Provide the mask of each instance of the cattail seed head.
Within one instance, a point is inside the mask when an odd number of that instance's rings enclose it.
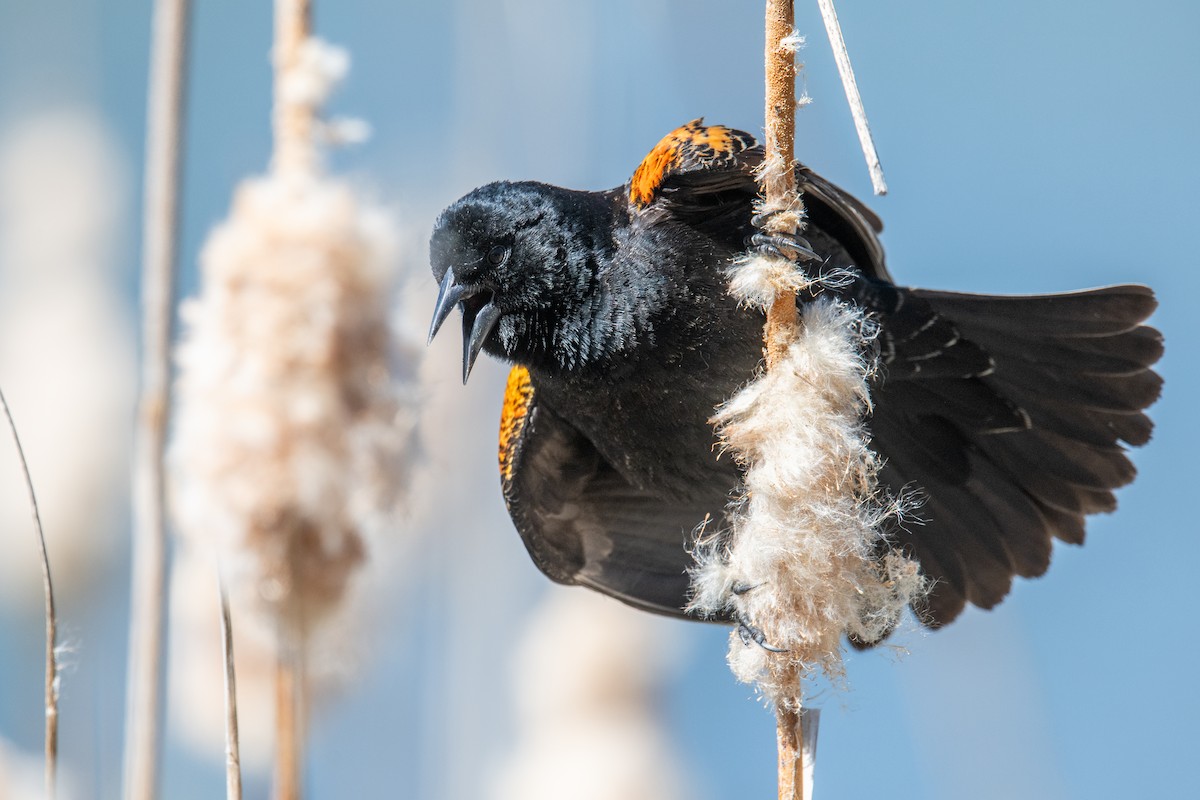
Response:
[[[250,586],[259,604],[289,638],[298,637],[337,606],[349,580],[369,553],[369,542],[392,526],[408,471],[407,452],[413,424],[411,412],[398,401],[391,378],[388,303],[393,236],[385,214],[362,201],[342,183],[301,171],[247,181],[238,190],[230,218],[213,233],[201,257],[205,284],[202,296],[184,306],[185,337],[179,351],[179,415],[172,455],[177,477],[175,508],[179,527],[186,535],[215,542],[233,586]]]
[[[894,628],[905,606],[922,591],[923,583],[914,563],[893,552],[885,556],[884,525],[903,510],[901,501],[880,500],[876,493],[877,457],[870,449],[863,417],[869,406],[868,384],[873,365],[862,353],[872,328],[859,309],[823,296],[804,306],[800,326],[783,359],[728,401],[713,418],[725,444],[745,467],[744,494],[731,510],[732,530],[711,540],[700,554],[700,564],[694,572],[694,610],[712,614],[729,611],[759,630],[772,651],[731,634],[730,665],[740,680],[757,683],[766,698],[786,706],[800,697],[800,681],[815,666],[834,676],[841,671],[841,638],[849,634],[864,641],[877,641]]]

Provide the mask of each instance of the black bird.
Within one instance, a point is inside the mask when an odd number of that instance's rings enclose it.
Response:
[[[463,311],[464,383],[480,350],[512,364],[501,420],[499,456],[503,495],[514,523],[537,567],[557,582],[585,585],[644,609],[685,616],[694,530],[706,517],[719,520],[740,476],[731,458],[717,458],[709,416],[752,375],[761,358],[762,315],[739,307],[726,291],[730,263],[754,238],[755,169],[764,154],[751,135],[697,120],[670,133],[646,157],[628,184],[606,191],[574,191],[534,182],[488,184],[455,202],[439,218],[431,239],[432,272],[441,284],[430,339],[456,305]],[[1065,294],[1003,297],[896,287],[885,265],[878,218],[860,202],[802,165],[796,172],[807,210],[806,244],[819,258],[819,270],[850,269],[854,280],[836,291],[879,321],[880,369],[873,383],[872,444],[884,460],[879,480],[894,494],[915,488],[924,494],[923,523],[896,528],[889,545],[917,559],[934,588],[916,612],[925,625],[940,626],[954,619],[968,602],[991,609],[1009,592],[1014,575],[1037,577],[1049,566],[1052,539],[1081,544],[1086,515],[1115,510],[1114,491],[1136,475],[1122,445],[1144,445],[1153,426],[1143,411],[1158,398],[1162,380],[1150,368],[1164,352],[1160,332],[1141,324],[1157,306],[1150,288],[1127,284]]]

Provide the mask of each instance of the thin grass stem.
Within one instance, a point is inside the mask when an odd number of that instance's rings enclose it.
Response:
[[[44,747],[45,761],[45,791],[47,800],[54,800],[56,795],[58,748],[59,694],[59,670],[57,658],[57,617],[50,563],[44,532],[31,475],[14,419],[4,394],[0,390],[0,404],[3,408],[13,439],[25,482],[41,560],[45,609],[45,682],[44,689],[45,723]]]

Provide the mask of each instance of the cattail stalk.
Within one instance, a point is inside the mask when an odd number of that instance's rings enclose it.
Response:
[[[814,708],[804,708],[798,711],[790,708],[780,707],[777,711],[778,778],[778,797],[782,800],[800,800],[812,798],[817,736],[820,711]]]
[[[225,733],[225,745],[227,800],[242,800],[242,784],[240,760],[240,741],[238,723],[237,693],[233,631],[228,595],[218,568],[217,577],[220,611],[220,627],[224,673]]]
[[[292,96],[287,82],[302,57],[301,50],[311,34],[312,13],[310,0],[275,0],[274,83],[274,146],[272,168],[277,175],[312,174],[317,166],[317,155],[314,138],[316,108],[310,103]],[[275,800],[298,800],[301,796],[301,774],[303,733],[300,710],[303,696],[303,642],[291,641],[280,647],[276,676]]]
[[[764,208],[798,208],[797,218],[781,213],[767,223],[776,223],[776,233],[795,233],[802,222],[803,206],[796,190],[795,169],[796,59],[794,50],[784,43],[795,31],[793,0],[767,0],[765,19],[765,168],[760,177]],[[805,786],[801,768],[804,719],[801,696],[793,698],[794,705],[777,704],[778,797],[782,800],[805,800]],[[766,364],[768,370],[776,369],[785,359],[789,345],[795,340],[799,320],[795,292],[780,290],[768,309],[764,333]]]
[[[143,342],[141,385],[134,468],[133,505],[134,512],[132,586],[125,736],[124,796],[129,800],[150,800],[157,796],[160,739],[166,560],[164,497],[164,451],[169,408],[170,349],[174,287],[174,267],[178,245],[178,218],[189,0],[157,0],[155,5],[148,109],[142,292]]]
[[[809,300],[797,312],[797,291],[833,278],[806,276],[797,264],[779,256],[755,252],[738,261],[731,280],[730,294],[767,313],[764,335],[767,369],[718,409],[712,420],[724,445],[743,469],[743,493],[730,512],[731,526],[703,543],[693,575],[693,611],[732,616],[741,626],[730,638],[729,664],[740,680],[754,683],[776,710],[780,800],[808,797],[815,751],[815,716],[801,706],[803,682],[814,667],[834,677],[841,675],[841,640],[846,634],[873,643],[889,633],[922,584],[914,563],[893,552],[880,560],[884,521],[900,512],[899,502],[876,497],[878,463],[862,420],[870,408],[870,381],[875,367],[866,345],[875,330],[860,308],[826,293]],[[766,147],[759,179],[763,197],[759,205],[767,233],[784,236],[803,230],[804,210],[794,179],[795,47],[792,0],[766,0]]]
[[[13,416],[4,394],[0,390],[0,402],[7,420],[24,477],[35,532],[37,536],[42,569],[45,610],[45,672],[44,695],[45,719],[44,742],[45,770],[45,793],[47,800],[52,800],[56,797],[58,741],[59,680],[57,654],[57,618],[50,564],[45,537],[31,475]]]
[[[293,97],[288,85],[288,76],[292,74],[302,57],[302,48],[311,35],[311,0],[275,0],[274,85],[274,137],[273,168],[279,173],[310,172],[316,167],[317,155],[313,136],[316,123],[316,108],[307,99]]]
[[[302,662],[294,653],[282,652],[277,663],[276,688],[276,753],[274,783],[274,800],[300,800],[302,795],[301,784],[301,773],[303,742],[303,719],[304,685]]]
[[[764,168],[760,176],[764,210],[786,210],[767,221],[768,233],[795,234],[803,219],[803,207],[796,191],[794,148],[796,102],[795,97],[796,66],[795,51],[783,43],[794,31],[794,8],[792,0],[766,0],[765,68],[766,80],[765,149]],[[764,336],[767,367],[771,370],[783,357],[789,342],[794,339],[798,318],[794,292],[779,291],[768,309]]]

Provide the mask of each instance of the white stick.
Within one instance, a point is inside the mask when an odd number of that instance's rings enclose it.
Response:
[[[225,740],[227,800],[242,800],[242,783],[240,765],[240,743],[237,708],[236,676],[231,615],[226,589],[218,568],[217,576],[221,621],[222,651],[224,667],[225,715]]]
[[[133,499],[134,522],[131,609],[125,733],[124,797],[128,800],[152,800],[157,794],[161,714],[161,675],[163,655],[166,558],[163,459],[169,405],[170,351],[175,265],[178,237],[179,181],[189,0],[157,0],[155,5],[148,104],[142,290],[143,349],[138,431],[135,453]]]
[[[875,195],[886,195],[887,189],[882,168],[871,134],[865,110],[855,77],[837,15],[833,0],[817,0],[839,71],[869,171]]]
[[[12,413],[2,391],[0,391],[0,403],[8,422],[24,477],[34,525],[40,550],[45,606],[45,682],[44,689],[45,723],[44,749],[45,759],[45,787],[47,800],[54,800],[56,793],[57,760],[58,752],[58,712],[59,688],[58,665],[56,654],[57,642],[57,619],[50,565],[45,538],[31,475]]]
[[[820,710],[815,708],[802,708],[800,715],[801,731],[801,750],[800,754],[803,790],[802,797],[806,800],[812,800],[813,796],[814,774],[818,732],[820,717]]]

